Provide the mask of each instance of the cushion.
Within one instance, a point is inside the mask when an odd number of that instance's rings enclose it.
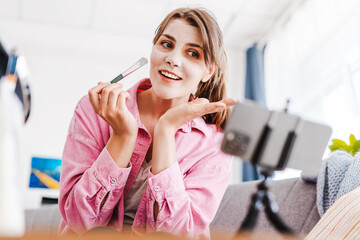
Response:
[[[305,239],[307,240],[324,239],[345,239],[349,240],[354,239],[359,239],[360,233],[360,186],[354,190],[348,193],[337,200],[325,213],[320,220],[309,234]]]

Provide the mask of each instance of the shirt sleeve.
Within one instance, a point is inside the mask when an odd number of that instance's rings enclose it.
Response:
[[[146,206],[146,217],[145,226],[136,225],[132,228],[137,232],[163,231],[177,235],[181,235],[192,239],[205,238],[209,239],[210,235],[209,226],[214,217],[230,180],[230,166],[232,157],[219,152],[218,154],[203,161],[189,170],[186,174],[182,175],[178,162],[175,162],[172,166],[156,175],[153,175],[149,170],[148,177],[148,183],[145,196],[142,200],[146,202],[143,206]],[[153,210],[155,201],[158,203],[159,208],[156,222],[155,223]]]
[[[63,153],[62,166],[60,181],[59,209],[62,216],[62,225],[74,232],[80,233],[95,227],[107,225],[111,218],[115,207],[118,207],[120,200],[120,206],[123,206],[123,190],[132,167],[131,165],[127,168],[121,168],[116,165],[106,148],[99,140],[101,137],[96,133],[100,131],[97,116],[92,118],[83,113],[81,106],[78,106],[71,122]]]

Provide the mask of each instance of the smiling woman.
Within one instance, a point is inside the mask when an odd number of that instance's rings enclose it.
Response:
[[[151,56],[151,62],[150,77],[152,81],[153,90],[164,99],[177,98],[182,101],[180,98],[184,98],[187,102],[190,93],[198,86],[199,82],[203,83],[209,80],[214,71],[214,66],[206,66],[204,59],[204,53],[201,46],[201,36],[197,28],[188,24],[186,20],[182,19],[176,19],[168,23],[167,27],[164,31],[158,38],[154,44]]]
[[[62,233],[71,232],[81,233],[100,226],[108,226],[120,232],[129,226],[135,233],[142,234],[155,231],[167,232],[192,238],[210,237],[209,225],[214,217],[230,178],[230,170],[231,156],[221,153],[220,146],[223,136],[222,130],[228,115],[228,108],[237,101],[225,97],[226,58],[222,43],[222,35],[218,25],[210,13],[203,9],[192,9],[185,8],[175,10],[168,15],[160,25],[155,36],[150,61],[150,78],[142,80],[126,92],[120,83],[101,83],[89,90],[88,95],[82,98],[76,108],[70,127],[63,155],[59,204],[62,220],[60,229]]]

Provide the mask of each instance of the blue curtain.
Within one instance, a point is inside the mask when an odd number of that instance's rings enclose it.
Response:
[[[265,92],[264,71],[264,57],[265,45],[263,49],[259,50],[256,43],[246,51],[246,73],[245,94],[245,98],[253,100],[265,106],[266,104]],[[243,166],[242,175],[243,181],[249,181],[256,180],[260,179],[260,176],[258,168],[249,163],[245,162],[244,161]]]

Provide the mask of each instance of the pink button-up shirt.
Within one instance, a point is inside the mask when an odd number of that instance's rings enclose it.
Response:
[[[109,226],[119,231],[123,229],[124,201],[131,188],[145,157],[151,142],[151,136],[140,120],[136,98],[137,92],[151,87],[150,79],[144,79],[128,90],[132,98],[126,102],[129,111],[136,117],[139,128],[136,144],[128,169],[118,167],[105,147],[112,133],[112,129],[109,124],[96,114],[87,95],[83,97],[77,105],[72,119],[63,153],[63,160],[61,173],[59,206],[62,217],[60,228],[61,233],[72,231],[80,233],[99,226]],[[156,231],[163,231],[186,236],[191,238],[210,237],[209,225],[214,217],[230,179],[230,167],[232,157],[221,152],[220,145],[224,134],[216,130],[216,126],[212,124],[206,124],[202,118],[198,118],[180,127],[175,136],[176,142],[176,155],[177,161],[173,165],[156,175],[148,172],[147,187],[137,210],[132,228],[135,233],[144,233]],[[154,202],[158,203],[159,208],[156,223],[154,219]],[[103,200],[105,205],[100,207]]]

